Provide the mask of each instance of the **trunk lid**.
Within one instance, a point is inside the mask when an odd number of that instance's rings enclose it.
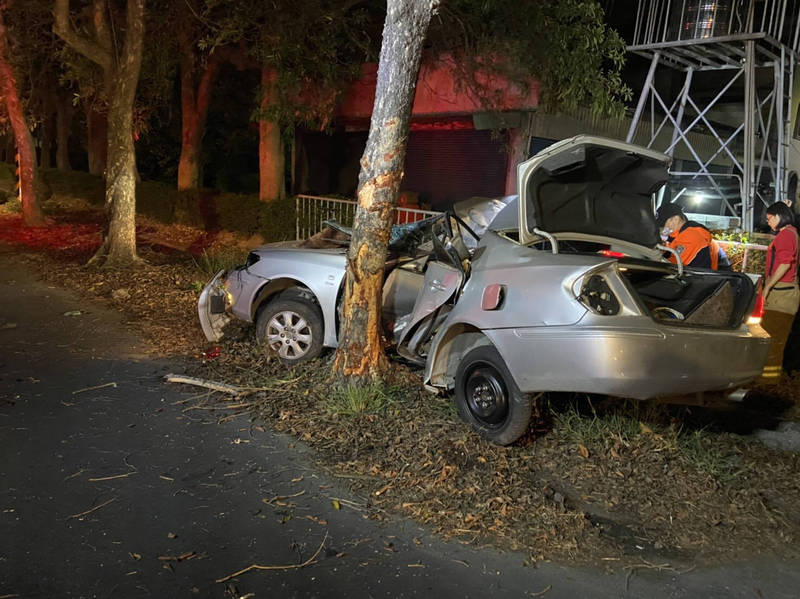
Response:
[[[566,233],[589,237],[614,239],[652,249],[660,242],[654,211],[653,195],[667,182],[670,157],[650,150],[618,141],[590,136],[577,136],[549,147],[518,167],[518,186],[520,197],[518,208],[520,241],[525,244],[539,236],[537,230],[556,235]]]

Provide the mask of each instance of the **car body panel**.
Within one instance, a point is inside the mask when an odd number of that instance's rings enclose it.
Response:
[[[214,311],[212,304],[216,296],[216,302],[221,302],[224,308],[224,289],[222,286],[222,279],[226,272],[224,269],[217,272],[216,274],[202,292],[198,302],[198,314],[204,334],[209,341],[219,341],[223,336],[223,331],[225,326],[230,322],[231,318],[226,312]]]
[[[733,331],[713,331],[654,327],[651,320],[638,327],[602,326],[558,327],[486,330],[486,335],[500,352],[520,389],[526,392],[543,391],[562,391],[595,393],[640,399],[735,388],[759,376],[770,339],[760,327],[753,332]]]
[[[325,326],[325,336],[323,342],[324,346],[335,347],[337,343],[336,326],[336,305],[345,273],[346,263],[346,249],[315,249],[315,250],[264,245],[253,251],[260,259],[245,270],[235,271],[232,278],[238,291],[234,292],[233,314],[241,319],[251,323],[255,318],[260,296],[265,286],[274,281],[294,281],[301,287],[307,288],[316,299],[321,309]]]
[[[425,272],[423,284],[412,309],[408,316],[400,321],[401,325],[394,327],[397,344],[398,352],[410,359],[417,360],[418,348],[420,344],[430,339],[430,328],[433,324],[433,314],[446,303],[450,300],[460,287],[463,280],[463,273],[454,267],[445,263],[434,261],[429,264]]]

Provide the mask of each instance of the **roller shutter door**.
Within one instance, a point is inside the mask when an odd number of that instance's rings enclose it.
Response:
[[[498,197],[504,194],[507,155],[504,150],[505,136],[493,138],[490,130],[417,130],[410,133],[405,163],[405,173],[400,190],[419,193],[420,202],[428,203],[434,209],[442,209],[456,202],[473,196]]]

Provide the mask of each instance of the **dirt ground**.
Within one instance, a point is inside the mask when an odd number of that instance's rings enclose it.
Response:
[[[251,329],[231,326],[230,340],[214,346],[206,343],[197,320],[196,301],[203,284],[228,259],[244,251],[233,237],[209,236],[201,231],[142,222],[137,236],[146,265],[129,271],[92,270],[84,266],[100,239],[100,217],[92,211],[60,212],[54,224],[43,229],[25,229],[16,214],[0,214],[0,241],[46,281],[116,307],[147,340],[152,354],[184,359],[188,374],[243,387],[237,396],[199,391],[192,409],[213,410],[221,420],[238,417],[291,434],[314,449],[322,467],[350,483],[355,491],[370,498],[370,517],[408,516],[466,544],[489,545],[525,551],[532,563],[546,559],[619,568],[648,564],[654,569],[682,571],[697,564],[712,564],[766,555],[797,558],[800,531],[800,459],[796,453],[773,451],[744,434],[755,426],[770,426],[797,413],[795,400],[800,398],[800,379],[786,378],[777,390],[759,390],[743,404],[718,410],[649,404],[581,396],[551,396],[537,400],[535,421],[527,435],[514,446],[503,448],[488,444],[457,419],[451,398],[433,396],[422,390],[418,373],[398,364],[395,380],[365,399],[329,388],[330,353],[298,370],[288,371],[253,346]],[[205,253],[189,255],[181,248],[205,245]]]

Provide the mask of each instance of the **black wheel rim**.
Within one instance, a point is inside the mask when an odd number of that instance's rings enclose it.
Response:
[[[501,376],[493,366],[486,364],[479,364],[474,367],[467,378],[465,386],[465,395],[470,413],[480,424],[491,427],[498,427],[505,421],[509,410],[508,394]]]

